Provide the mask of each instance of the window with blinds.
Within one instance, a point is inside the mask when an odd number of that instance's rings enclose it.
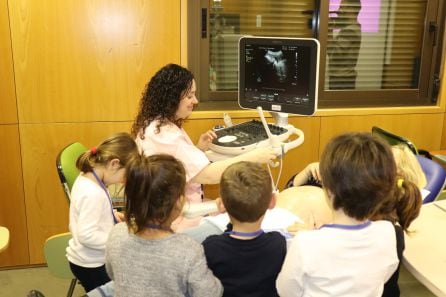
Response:
[[[312,32],[308,25],[309,16],[305,12],[312,9],[312,3],[303,1],[269,1],[265,0],[247,1],[230,0],[228,1],[211,1],[209,9],[209,73],[210,71],[209,88],[210,91],[236,91],[238,86],[238,41],[241,36],[266,36],[287,37],[291,36],[312,37]]]
[[[198,77],[200,101],[236,100],[238,83],[238,41],[241,36],[295,37],[308,38],[317,37],[321,45],[321,59],[319,85],[319,107],[353,106],[380,106],[433,104],[433,77],[439,66],[437,51],[441,51],[441,39],[438,33],[442,32],[444,24],[444,4],[437,0],[333,0],[325,1],[305,0],[301,1],[281,0],[270,1],[266,0],[216,0],[189,1],[189,10],[196,13],[189,13],[191,31],[199,32],[201,38],[189,36],[189,53],[190,67]]]
[[[427,0],[418,0],[416,1],[400,1],[397,3],[388,4],[382,7],[384,13],[390,16],[394,21],[387,23],[387,40],[386,44],[386,53],[384,61],[382,87],[384,89],[418,88],[419,73],[422,45],[424,16],[426,15]],[[373,56],[369,55],[369,62],[367,66],[370,67]]]
[[[330,2],[327,35],[328,80],[325,84],[325,88],[330,90],[355,89],[373,90],[380,89],[409,89],[418,87],[418,76],[421,54],[424,16],[426,12],[427,0],[408,1],[340,0]]]

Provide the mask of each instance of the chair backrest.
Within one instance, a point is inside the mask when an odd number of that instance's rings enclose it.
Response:
[[[372,134],[376,135],[387,141],[390,145],[398,145],[402,144],[407,146],[415,155],[419,155],[418,150],[414,144],[409,140],[401,136],[392,133],[376,126],[372,126]]]
[[[78,158],[81,154],[88,149],[78,141],[67,146],[60,151],[56,159],[56,164],[59,177],[68,200],[70,200],[70,193],[75,180],[80,172],[76,166],[76,162]]]
[[[10,236],[9,231],[6,227],[0,226],[0,252],[1,252],[7,248],[9,244],[9,238]]]
[[[60,278],[69,279],[73,279],[75,278],[72,273],[66,256],[66,249],[68,246],[68,242],[71,238],[71,233],[68,232],[55,235],[47,239],[44,245],[44,253],[47,264],[49,270],[52,275]]]
[[[416,156],[421,166],[426,177],[426,184],[425,189],[431,192],[423,199],[423,203],[431,202],[437,199],[444,187],[446,182],[446,172],[441,165],[427,158],[420,156]]]

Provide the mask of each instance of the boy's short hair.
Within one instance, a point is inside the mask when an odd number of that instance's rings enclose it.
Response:
[[[269,174],[265,167],[258,163],[248,162],[243,161],[233,164],[226,169],[222,175],[220,183],[220,194],[224,205],[229,215],[240,222],[254,222],[264,215],[270,204],[272,195],[272,182]]]
[[[335,210],[342,209],[345,214],[356,219],[361,220],[369,218],[380,206],[384,202],[392,196],[396,187],[396,166],[390,146],[388,144],[369,133],[347,133],[333,138],[327,145],[322,155],[320,163],[320,169],[323,185],[332,195],[332,205]]]

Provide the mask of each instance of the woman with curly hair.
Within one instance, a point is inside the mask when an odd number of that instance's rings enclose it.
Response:
[[[174,156],[184,164],[186,171],[186,196],[188,201],[192,203],[203,202],[201,184],[217,184],[223,171],[230,165],[239,161],[249,161],[266,163],[277,157],[272,149],[256,149],[242,155],[211,163],[206,156],[205,152],[216,135],[212,130],[201,135],[197,144],[193,144],[182,125],[192,112],[198,101],[196,97],[196,85],[193,74],[187,69],[179,65],[169,64],[160,69],[149,81],[142,96],[138,113],[132,128],[132,134],[142,152],[147,156],[159,153],[166,153]],[[198,224],[199,218],[192,221],[181,218],[171,226],[178,231]]]

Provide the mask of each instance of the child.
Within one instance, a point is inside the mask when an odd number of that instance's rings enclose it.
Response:
[[[393,195],[397,193],[396,168],[390,147],[370,134],[360,133],[339,135],[330,141],[323,152],[320,164],[320,174],[328,202],[333,211],[333,224],[327,224],[316,230],[298,232],[292,242],[277,281],[277,288],[280,296],[381,296],[384,284],[398,267],[395,230],[391,222],[385,221],[369,221],[371,217],[387,199],[394,199]]]
[[[426,179],[419,163],[414,154],[405,146],[392,146],[392,152],[393,152],[397,168],[397,192],[393,199],[389,199],[383,204],[372,218],[374,220],[382,219],[390,221],[394,224],[397,241],[397,249],[398,259],[401,261],[405,245],[404,242],[404,232],[408,233],[408,228],[413,220],[417,217],[420,211],[422,203],[422,194],[420,190],[426,183]],[[399,272],[399,265],[398,268],[388,281],[384,285],[383,297],[396,297],[400,296],[400,292],[398,284]]]
[[[105,269],[105,246],[108,235],[114,224],[119,220],[118,214],[113,211],[113,206],[107,189],[107,185],[123,182],[126,163],[132,155],[139,153],[136,144],[131,136],[126,133],[117,133],[102,142],[98,147],[94,147],[87,151],[78,158],[76,165],[81,172],[75,181],[71,193],[69,228],[72,236],[67,249],[67,257],[74,276],[80,281],[86,292],[106,283],[110,280]]]
[[[392,196],[394,199],[387,200],[372,217],[371,220],[390,220],[394,225],[396,234],[398,259],[401,261],[404,248],[404,232],[408,232],[408,228],[411,222],[418,216],[422,202],[421,193],[419,189],[423,188],[426,183],[426,179],[419,163],[415,156],[407,146],[398,145],[392,146],[392,150],[396,164],[399,190],[397,194]],[[299,214],[302,219],[307,223],[309,219],[299,213],[308,212],[307,208],[316,207],[311,210],[313,218],[327,222],[329,218],[327,215],[320,215],[327,208],[322,204],[313,202],[320,200],[317,196],[309,197],[315,201],[308,201],[308,196],[297,195],[302,189],[307,187],[297,186],[284,190],[279,196],[278,205],[282,198],[288,202],[287,208],[290,205],[296,205],[297,210],[292,211]],[[294,185],[302,184],[311,179],[320,181],[319,163],[311,163],[301,172],[294,179]],[[383,297],[395,297],[400,296],[400,291],[398,285],[399,267],[384,286]],[[311,227],[313,224],[307,224],[306,227]]]
[[[173,221],[180,215],[185,199],[185,170],[181,162],[169,155],[162,155],[138,156],[129,162],[127,169],[125,188],[126,204],[125,202],[126,222],[115,225],[107,242],[106,257],[106,270],[114,281],[115,296],[197,296],[210,297],[222,295],[222,287],[220,282],[212,273],[207,266],[202,246],[186,235],[174,233],[170,226]]]
[[[317,197],[317,192],[313,187],[312,192],[312,197],[307,194],[309,187],[304,187],[301,185],[314,184],[321,184],[321,179],[319,169],[319,163],[315,162],[310,164],[303,170],[294,176],[293,181],[290,185],[291,187],[281,192],[278,198],[278,205],[290,209],[308,224],[304,227],[310,227],[314,225],[319,227],[321,222],[327,223],[331,218],[327,214],[325,205],[327,201],[322,201],[323,197]],[[400,226],[405,226],[404,230],[407,231],[407,228],[411,222],[418,214],[421,201],[411,201],[415,197],[419,197],[429,194],[427,190],[423,189],[426,184],[426,178],[418,160],[411,150],[406,145],[396,145],[391,147],[394,157],[397,169],[397,176],[405,181],[405,185],[410,188],[412,184],[418,187],[421,192],[421,196],[415,192],[408,195],[406,199],[392,203],[391,207],[404,207],[403,205],[409,206],[408,210],[401,213],[401,222],[396,216],[396,208],[392,209],[393,217],[389,220],[395,223],[399,221]],[[376,217],[383,216],[389,219],[389,205],[386,210],[382,209],[376,215]],[[308,222],[315,218],[317,222]],[[409,194],[407,191],[402,192]],[[310,220],[307,219],[310,215]]]
[[[272,192],[272,185],[270,176],[267,170],[258,163],[246,162],[240,162],[227,167],[222,176],[220,186],[220,193],[223,205],[228,213],[232,227],[222,235],[214,235],[207,238],[203,243],[209,267],[221,281],[224,287],[224,296],[246,296],[267,297],[278,296],[275,286],[275,281],[283,262],[286,252],[286,240],[279,232],[272,232],[264,233],[261,226],[266,210],[275,207],[275,198]]]

